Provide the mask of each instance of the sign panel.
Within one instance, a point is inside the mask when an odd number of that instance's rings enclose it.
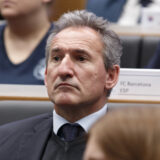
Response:
[[[160,101],[160,70],[156,69],[121,69],[120,71],[120,75],[118,83],[114,88],[111,94],[110,100],[111,99],[132,100],[136,100],[153,101]]]

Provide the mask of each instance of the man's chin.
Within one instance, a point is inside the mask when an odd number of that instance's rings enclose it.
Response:
[[[66,101],[64,102],[68,101],[71,101],[75,99],[77,99],[78,95],[77,96],[75,92],[58,92],[60,93],[55,93],[54,95],[54,99],[58,101]]]
[[[68,96],[64,96],[66,97],[63,96],[61,97],[55,97],[54,100],[54,104],[58,106],[73,106],[77,104],[77,100],[76,99],[78,98],[71,96],[72,97]]]

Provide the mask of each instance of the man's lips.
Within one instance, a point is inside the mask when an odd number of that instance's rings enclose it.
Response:
[[[75,85],[68,83],[60,83],[59,85],[58,83],[55,87],[55,89],[59,88],[60,87],[70,87],[77,88],[77,89],[79,88]]]

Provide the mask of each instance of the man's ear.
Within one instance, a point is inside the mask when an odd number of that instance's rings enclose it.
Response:
[[[47,83],[47,69],[46,67],[45,72],[44,83],[46,87],[48,86]]]
[[[106,76],[106,81],[105,88],[108,90],[114,87],[116,84],[118,80],[120,69],[119,65],[114,65],[112,69],[108,69]]]

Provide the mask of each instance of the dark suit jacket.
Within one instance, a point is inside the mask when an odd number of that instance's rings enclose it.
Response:
[[[0,126],[0,159],[3,160],[40,160],[41,155],[46,144],[45,144],[50,133],[51,133],[52,127],[52,114],[44,114],[42,115],[27,119],[28,120],[19,121]]]

